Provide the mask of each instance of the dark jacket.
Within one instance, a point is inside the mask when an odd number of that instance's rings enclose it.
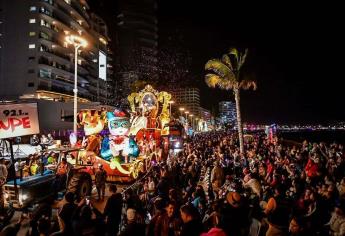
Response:
[[[145,236],[145,226],[144,224],[136,223],[131,223],[127,225],[127,226],[124,230],[124,231],[120,233],[120,236]]]
[[[200,235],[202,232],[203,227],[200,221],[201,220],[191,220],[183,225],[182,228],[180,236],[200,236]]]
[[[178,234],[180,224],[179,224],[178,220],[173,217],[171,218],[168,217],[167,213],[163,213],[163,214],[159,216],[155,224],[154,231],[154,236],[177,236]]]
[[[118,220],[119,223],[121,219],[122,207],[123,202],[122,201],[122,197],[120,193],[114,193],[116,194],[112,194],[107,201],[104,211],[104,215],[111,219]]]

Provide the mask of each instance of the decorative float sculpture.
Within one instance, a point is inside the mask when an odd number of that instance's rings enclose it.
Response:
[[[83,126],[85,134],[83,145],[85,152],[81,152],[80,160],[87,162],[95,168],[98,164],[102,164],[107,172],[108,177],[107,181],[124,181],[134,179],[138,177],[140,171],[142,171],[143,165],[142,160],[144,157],[138,158],[139,154],[139,149],[135,141],[128,136],[130,126],[129,119],[125,112],[116,109],[114,112],[87,110],[81,111],[79,115],[80,123]],[[106,127],[108,128],[109,134],[105,136],[106,131]],[[89,169],[90,173],[92,172],[92,168]]]
[[[168,129],[164,129],[165,125],[169,123],[170,119],[170,115],[168,107],[172,95],[164,91],[158,92],[157,90],[153,89],[151,85],[147,85],[145,88],[138,93],[133,93],[128,96],[128,99],[133,116],[132,119],[133,120],[130,132],[131,135],[137,135],[140,130],[156,129],[160,131],[165,130],[159,133],[163,135],[168,134]],[[160,109],[160,103],[162,108]]]

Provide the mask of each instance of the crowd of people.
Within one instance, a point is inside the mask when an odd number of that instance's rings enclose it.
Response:
[[[265,235],[269,236],[280,235],[332,235],[336,236],[345,235],[345,158],[342,144],[310,143],[306,141],[299,145],[286,144],[277,139],[267,139],[264,134],[257,134],[245,140],[245,153],[239,153],[237,134],[224,132],[210,132],[196,135],[185,143],[183,150],[175,156],[170,156],[167,160],[156,164],[132,186],[120,193],[114,184],[109,185],[111,196],[107,199],[104,211],[99,211],[88,198],[77,201],[73,193],[65,193],[65,203],[58,212],[58,224],[54,224],[50,204],[43,205],[30,219],[30,235],[98,235],[197,236]],[[3,228],[2,235],[14,235],[24,217],[20,217],[18,224]],[[99,199],[104,198],[104,185],[99,185]],[[99,178],[104,179],[100,169]]]

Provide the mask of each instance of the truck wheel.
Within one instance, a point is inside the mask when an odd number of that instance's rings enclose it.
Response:
[[[71,178],[68,185],[67,191],[75,193],[78,199],[84,198],[85,196],[89,196],[91,195],[92,185],[92,181],[90,175],[86,173],[75,173]]]

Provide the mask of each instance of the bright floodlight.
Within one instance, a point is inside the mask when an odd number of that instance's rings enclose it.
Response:
[[[170,101],[167,103],[171,104],[176,103],[174,101]]]
[[[65,39],[68,44],[71,44],[75,46],[80,46],[85,48],[87,45],[88,44],[86,40],[81,37],[74,35],[67,35]]]

